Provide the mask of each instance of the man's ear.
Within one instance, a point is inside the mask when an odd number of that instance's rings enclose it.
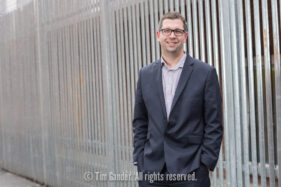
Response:
[[[159,42],[160,35],[160,31],[157,30],[156,33],[157,41]]]
[[[188,36],[188,32],[185,32],[185,41],[186,41]]]

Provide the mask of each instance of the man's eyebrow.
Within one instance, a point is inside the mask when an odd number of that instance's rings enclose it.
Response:
[[[164,29],[177,30],[185,30],[181,28],[174,28],[176,29],[168,28],[161,28]]]

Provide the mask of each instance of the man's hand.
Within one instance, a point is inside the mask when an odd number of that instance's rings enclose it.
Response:
[[[210,166],[208,166],[201,162],[202,165],[207,168],[209,172],[211,171],[209,167]]]

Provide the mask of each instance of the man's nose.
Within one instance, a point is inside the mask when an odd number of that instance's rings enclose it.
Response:
[[[175,37],[175,35],[174,31],[171,31],[170,37]]]

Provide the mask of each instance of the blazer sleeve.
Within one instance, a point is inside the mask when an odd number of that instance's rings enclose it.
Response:
[[[211,67],[213,68],[209,71],[205,85],[204,94],[204,120],[205,124],[203,142],[202,147],[201,162],[205,165],[209,167],[212,172],[216,165],[219,155],[222,139],[223,134],[222,117],[222,102],[219,85],[217,74],[215,68]]]
[[[147,134],[148,128],[148,119],[147,110],[143,99],[142,90],[142,68],[139,73],[139,78],[138,78],[136,94],[135,99],[134,111],[133,124],[134,140],[134,144],[133,159],[134,163],[138,162],[139,161],[139,157],[143,157],[144,146]]]

